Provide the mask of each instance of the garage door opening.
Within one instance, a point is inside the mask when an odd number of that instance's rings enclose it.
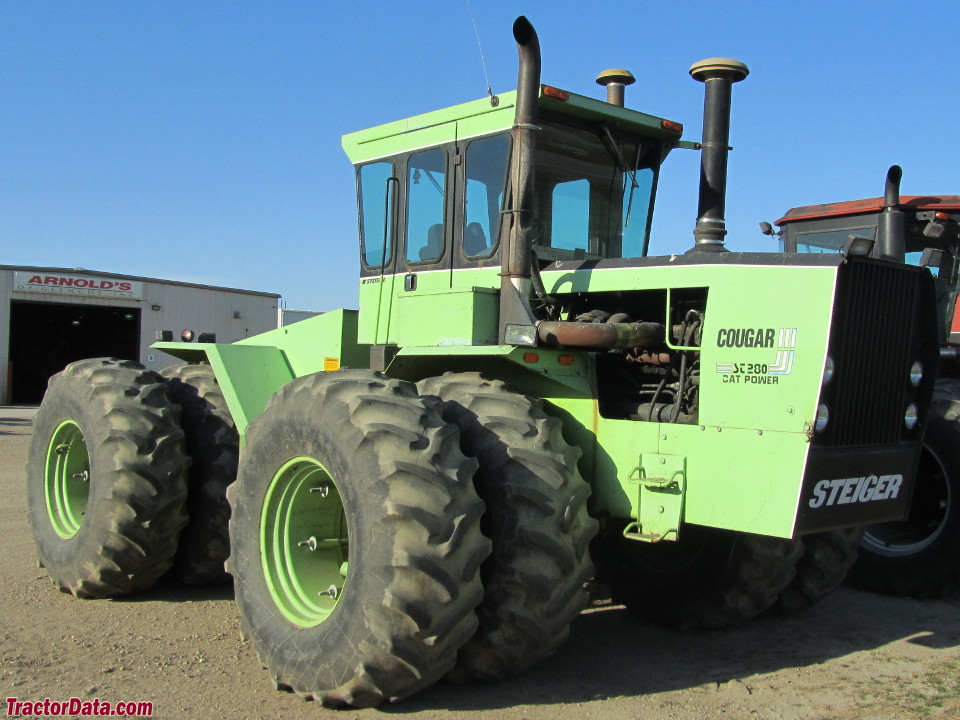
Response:
[[[43,302],[11,301],[10,316],[8,387],[8,403],[15,405],[38,405],[45,391],[49,377],[63,369],[68,363],[84,358],[109,356],[139,361],[140,345],[140,309],[110,306],[66,304]]]

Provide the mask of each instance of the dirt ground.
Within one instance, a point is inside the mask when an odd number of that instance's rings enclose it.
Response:
[[[275,690],[250,646],[240,639],[238,613],[229,587],[209,590],[163,587],[129,600],[84,601],[59,593],[37,563],[27,519],[24,474],[31,414],[27,409],[0,409],[0,539],[0,658],[4,698],[66,700],[151,701],[155,718],[365,718],[395,714],[412,718],[478,717],[537,720],[573,718],[701,720],[705,718],[876,720],[915,718],[960,718],[960,599],[921,602],[883,597],[843,588],[811,611],[792,617],[763,618],[741,629],[709,633],[676,633],[639,621],[619,606],[592,607],[574,623],[571,640],[560,653],[523,676],[498,685],[440,686],[380,710],[333,711]]]

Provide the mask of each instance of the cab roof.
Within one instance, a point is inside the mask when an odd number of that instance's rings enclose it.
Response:
[[[882,211],[884,206],[884,198],[874,198],[826,204],[803,206],[790,209],[783,217],[774,223],[778,226],[803,220],[876,213]],[[900,209],[918,211],[927,210],[960,211],[960,195],[945,195],[943,196],[900,196]]]
[[[493,106],[489,98],[473,101],[348,134],[342,137],[343,148],[353,165],[383,157],[453,141],[509,130],[513,128],[516,99],[516,90],[497,95],[497,105]],[[663,140],[679,141],[681,133],[664,127],[664,119],[588,97],[554,89],[548,86],[541,86],[539,108],[595,122],[602,121],[614,127],[636,134]]]

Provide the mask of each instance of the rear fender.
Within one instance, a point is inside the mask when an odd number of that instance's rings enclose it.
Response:
[[[352,310],[337,310],[230,344],[158,342],[151,347],[188,362],[209,362],[217,378],[243,443],[247,425],[262,413],[269,399],[280,387],[296,378],[317,372],[337,370],[342,367],[365,368],[369,366],[369,346],[356,343],[357,312]]]

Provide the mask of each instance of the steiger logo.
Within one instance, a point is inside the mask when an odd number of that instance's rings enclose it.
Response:
[[[808,500],[809,507],[815,509],[826,506],[860,503],[896,499],[904,477],[900,474],[880,475],[875,475],[819,481],[813,488],[813,497]]]

